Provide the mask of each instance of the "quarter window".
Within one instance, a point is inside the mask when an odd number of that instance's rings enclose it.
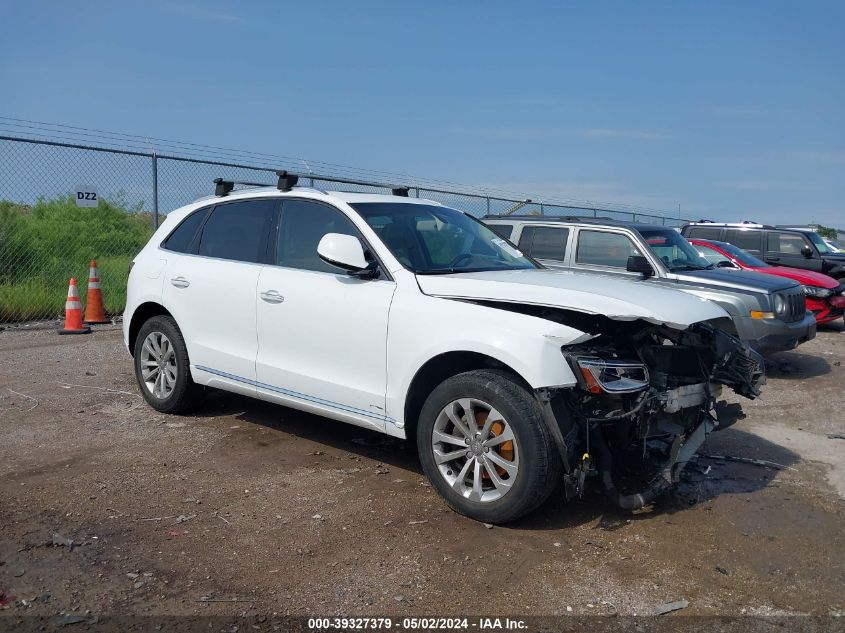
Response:
[[[578,236],[578,244],[576,254],[576,263],[623,268],[627,267],[628,258],[632,255],[640,255],[639,250],[634,245],[630,238],[623,234],[608,232],[588,230],[580,230]]]
[[[216,206],[203,227],[197,254],[210,257],[256,263],[265,261],[266,246],[273,213],[274,201],[269,199],[240,201]]]
[[[519,243],[519,248],[528,255],[537,259],[545,259],[563,261],[565,257],[565,253],[569,232],[569,228],[556,227],[528,226],[523,228]]]
[[[768,250],[774,252],[800,255],[802,247],[807,244],[803,237],[798,234],[775,231],[770,231],[768,235]]]
[[[175,230],[171,232],[162,245],[165,249],[176,252],[183,253],[187,253],[191,250],[191,246],[196,233],[207,213],[207,208],[195,212],[191,214],[180,223]]]
[[[276,253],[276,263],[281,266],[306,270],[339,274],[342,270],[323,261],[318,255],[317,248],[322,237],[328,233],[338,233],[360,237],[352,222],[339,211],[323,204],[301,200],[291,200],[284,203],[279,228]]]

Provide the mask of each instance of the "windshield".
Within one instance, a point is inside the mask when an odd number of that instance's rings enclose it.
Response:
[[[814,232],[809,232],[805,234],[813,243],[821,254],[828,254],[833,252],[831,248],[827,245],[820,235]]]
[[[450,208],[431,205],[387,202],[389,203],[357,203],[351,205],[370,226],[402,265],[417,274],[442,274],[499,270],[536,269],[540,267],[515,247],[483,224],[461,212]]]
[[[663,262],[671,272],[678,272],[688,270],[699,270],[708,269],[714,267],[707,260],[700,255],[696,249],[677,232],[672,229],[638,229],[640,233],[653,251]]]

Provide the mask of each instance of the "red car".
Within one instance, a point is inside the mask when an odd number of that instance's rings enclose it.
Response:
[[[718,267],[742,269],[789,278],[799,282],[805,291],[807,308],[813,312],[819,324],[828,323],[842,317],[845,312],[845,286],[835,279],[821,273],[795,268],[769,265],[751,254],[729,243],[714,240],[696,239],[687,240],[694,245],[704,258]]]

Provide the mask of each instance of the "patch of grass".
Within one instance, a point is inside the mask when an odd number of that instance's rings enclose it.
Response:
[[[101,200],[96,208],[78,208],[72,195],[50,200],[39,199],[33,207],[0,200],[0,323],[55,317],[63,314],[69,279],[75,276],[83,302],[86,294],[89,262],[97,259],[106,312],[110,314],[120,314],[125,306],[128,265],[152,234],[152,223],[149,214],[140,212],[139,208],[128,208],[119,198],[111,201]]]

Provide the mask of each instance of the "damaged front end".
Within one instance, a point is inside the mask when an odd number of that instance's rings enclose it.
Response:
[[[648,505],[679,480],[679,474],[711,432],[731,426],[741,415],[741,408],[719,400],[723,386],[751,400],[758,396],[765,380],[763,359],[739,339],[708,322],[697,323],[684,330],[637,321],[622,323],[603,319],[593,324],[591,340],[561,349],[578,380],[578,388],[538,391],[547,422],[564,460],[567,497],[582,495],[587,476],[599,474],[604,493],[623,509],[634,510]]]

